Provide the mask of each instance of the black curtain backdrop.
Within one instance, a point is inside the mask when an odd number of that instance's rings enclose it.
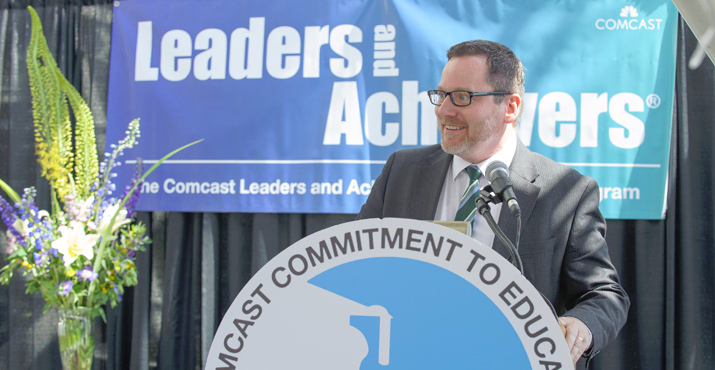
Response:
[[[714,107],[713,64],[707,59],[696,71],[687,68],[687,61],[698,42],[682,19],[679,24],[676,81],[676,106],[673,122],[667,213],[665,220],[608,220],[608,238],[610,253],[632,302],[627,323],[619,338],[594,359],[592,369],[714,369],[715,287],[713,240],[715,198],[712,193],[715,137],[713,130]],[[138,254],[139,285],[128,290],[119,306],[109,310],[106,324],[97,318],[94,369],[202,369],[214,332],[234,298],[251,276],[273,256],[299,239],[323,228],[355,219],[353,214],[268,214],[186,213],[151,212],[138,215],[149,226],[153,243],[147,252]],[[112,1],[0,1],[0,177],[17,190],[36,185],[39,194],[46,194],[47,184],[40,176],[35,157],[29,87],[24,58],[30,35],[30,23],[26,5],[32,5],[41,17],[48,43],[66,77],[77,87],[95,114],[99,149],[104,147],[112,10]],[[23,278],[16,276],[9,286],[0,286],[0,369],[35,369],[60,368],[55,311],[42,315],[43,300],[39,295],[26,295]],[[0,228],[0,259],[7,256],[4,224]],[[40,197],[40,205],[48,208],[48,197]]]

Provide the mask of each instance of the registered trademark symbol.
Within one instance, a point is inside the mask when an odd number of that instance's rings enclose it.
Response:
[[[661,101],[660,97],[656,94],[651,94],[647,96],[646,101],[647,105],[652,109],[659,107],[661,103]]]

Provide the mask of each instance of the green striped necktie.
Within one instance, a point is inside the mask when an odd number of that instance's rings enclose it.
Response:
[[[476,165],[471,165],[465,169],[470,177],[470,183],[460,200],[459,206],[455,217],[455,221],[466,221],[470,222],[474,219],[476,212],[476,201],[479,195],[479,178],[481,174],[480,170],[478,169]]]

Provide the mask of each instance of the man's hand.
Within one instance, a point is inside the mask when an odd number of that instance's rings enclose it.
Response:
[[[559,317],[559,321],[565,330],[565,337],[574,366],[584,353],[591,345],[592,340],[590,331],[586,325],[578,319],[571,317]]]

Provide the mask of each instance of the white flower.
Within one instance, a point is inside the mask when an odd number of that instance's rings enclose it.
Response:
[[[110,222],[115,213],[117,213],[116,218],[112,227],[111,233],[114,233],[122,226],[131,222],[131,219],[126,219],[127,211],[125,208],[119,209],[119,204],[114,204],[107,207],[102,215],[100,222],[97,228],[100,235],[104,235],[105,230],[109,227]]]
[[[69,212],[74,219],[80,221],[87,221],[90,217],[92,208],[94,204],[94,195],[92,195],[85,200],[78,200],[74,202],[69,202],[70,208]]]
[[[15,253],[18,249],[18,241],[14,234],[13,234],[9,229],[5,231],[8,242],[8,246],[6,249],[6,253],[9,255]]]
[[[48,212],[45,210],[40,210],[38,213],[38,219],[41,220],[46,219],[44,218],[49,218],[50,216],[49,212]]]
[[[29,222],[26,220],[16,219],[14,223],[13,222],[13,227],[18,233],[24,237],[28,237],[30,229],[29,228]]]
[[[99,235],[93,234],[86,235],[84,229],[83,224],[79,222],[71,222],[69,227],[61,225],[58,229],[62,236],[52,242],[52,247],[62,254],[65,266],[68,266],[77,259],[80,254],[91,260],[94,255],[94,246],[99,239]]]

